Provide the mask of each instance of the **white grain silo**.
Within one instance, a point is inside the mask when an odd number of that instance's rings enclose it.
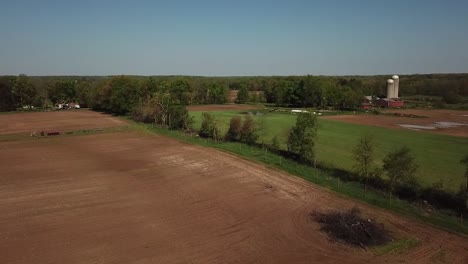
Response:
[[[387,98],[394,98],[394,80],[392,79],[388,79],[387,82]]]
[[[392,78],[394,82],[394,87],[393,98],[399,98],[399,76],[397,75],[393,75]]]

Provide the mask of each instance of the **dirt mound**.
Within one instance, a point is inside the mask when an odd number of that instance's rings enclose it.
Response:
[[[332,239],[340,241],[353,246],[359,246],[363,248],[370,246],[376,246],[383,245],[390,241],[391,239],[390,233],[384,228],[383,224],[378,224],[375,220],[367,218],[362,218],[359,209],[355,207],[347,211],[334,211],[325,213],[315,212],[311,215],[315,220],[321,224],[320,230],[328,234]]]

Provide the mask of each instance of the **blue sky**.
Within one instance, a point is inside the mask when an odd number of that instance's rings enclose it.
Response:
[[[136,1],[44,0],[40,1],[0,0],[0,75],[24,73],[30,75],[110,75],[117,74],[162,75],[174,74],[183,75],[225,76],[240,75],[353,75],[468,72],[468,0],[435,1],[431,0],[383,1],[378,0],[276,1],[251,0],[215,1],[196,0],[190,1]]]

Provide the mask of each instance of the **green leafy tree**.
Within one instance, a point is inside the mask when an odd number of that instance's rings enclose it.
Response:
[[[169,93],[167,92],[157,92],[150,101],[154,101],[157,107],[156,110],[155,123],[160,126],[165,127],[169,127],[170,121],[170,110],[171,106],[175,104],[173,99]]]
[[[121,115],[131,112],[133,107],[135,106],[138,101],[138,95],[137,84],[134,80],[129,77],[125,76],[118,76],[112,78],[109,84],[111,88],[110,105],[110,109],[113,113]]]
[[[255,123],[255,120],[250,116],[246,116],[243,123],[240,136],[240,141],[246,143],[250,145],[254,144],[258,138],[257,131],[257,127]]]
[[[36,90],[35,88],[30,81],[28,76],[21,74],[14,80],[13,87],[13,94],[19,98],[19,102],[21,107],[26,106],[24,105],[31,106],[32,103],[36,95]]]
[[[372,172],[374,166],[375,152],[375,145],[373,136],[367,134],[361,137],[353,152],[356,163],[354,167],[355,172],[360,178],[364,179],[365,186],[364,190],[364,194],[366,193],[368,180],[369,177]]]
[[[76,97],[76,92],[77,94],[76,87],[77,81],[73,80],[57,80],[49,86],[48,90],[48,94],[50,99],[54,105],[58,103],[62,103],[71,101],[75,101]]]
[[[230,121],[230,125],[228,130],[225,136],[225,139],[228,141],[239,141],[242,129],[242,121],[241,117],[237,116],[233,117],[232,117]]]
[[[364,96],[363,92],[362,94],[359,90],[354,90],[350,87],[346,86],[341,89],[341,99],[340,108],[349,110],[352,109],[357,109],[361,104]]]
[[[397,185],[411,185],[416,183],[416,179],[415,177],[418,166],[415,162],[415,159],[408,147],[404,146],[394,151],[389,152],[386,156],[383,161],[383,168],[387,175],[389,179],[389,186],[388,190],[390,199],[394,190]]]
[[[111,101],[110,103],[112,92],[112,88],[110,84],[109,80],[105,79],[104,80],[100,80],[93,85],[93,89],[91,89],[90,98],[90,103],[93,110],[106,111],[111,111]]]
[[[143,82],[140,88],[140,97],[152,97],[155,93],[159,91],[159,85],[157,81],[154,77],[150,77],[143,81]]]
[[[159,112],[159,106],[155,98],[146,98],[146,99],[139,102],[137,104],[133,109],[132,112],[132,118],[137,121],[147,123],[151,123],[155,124],[157,119],[157,116]]]
[[[79,104],[83,107],[87,107],[92,104],[91,101],[91,94],[92,86],[91,82],[87,81],[81,81],[77,84],[76,89],[76,99]]]
[[[311,76],[307,76],[303,81],[303,85],[302,94],[298,95],[301,99],[302,97],[303,107],[311,106],[318,107],[320,108],[323,104],[324,103],[323,99],[324,95],[323,82],[323,78]]]
[[[176,105],[172,99],[166,95],[156,94],[152,97],[149,97],[137,103],[133,108],[131,115],[133,119],[141,122],[150,123],[173,130],[192,130],[193,118],[189,114],[186,105]]]
[[[192,93],[191,86],[189,82],[183,79],[176,79],[175,81],[171,82],[170,87],[170,91],[169,91],[171,95],[176,102],[177,104],[181,104],[185,105],[193,103],[192,102]]]
[[[0,77],[0,111],[12,111],[16,109],[15,98],[12,90],[13,84],[13,79],[10,77],[5,77],[7,76],[3,77]]]
[[[240,104],[245,103],[249,101],[249,95],[247,87],[244,85],[242,85],[239,90],[237,95],[236,102]]]
[[[297,155],[302,159],[309,162],[313,162],[315,167],[316,161],[315,145],[317,134],[317,120],[316,116],[309,113],[300,113],[297,117],[295,126],[291,129],[289,134],[287,143],[288,151]]]
[[[227,101],[228,91],[227,87],[225,85],[217,83],[212,83],[212,84],[208,86],[207,91],[206,103],[213,104],[222,104],[226,102]]]
[[[184,105],[170,105],[169,107],[168,124],[169,129],[176,130],[190,130],[193,124],[193,119],[189,114],[186,106]]]
[[[209,113],[203,111],[202,116],[202,122],[201,127],[199,133],[200,137],[211,138],[216,141],[219,140],[220,136],[220,131],[217,123],[213,115]]]

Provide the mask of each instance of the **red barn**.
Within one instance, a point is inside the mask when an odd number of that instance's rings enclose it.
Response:
[[[390,108],[397,108],[402,107],[404,106],[404,102],[398,98],[391,98],[393,99],[385,98],[381,98],[377,101],[377,105],[381,107]]]

